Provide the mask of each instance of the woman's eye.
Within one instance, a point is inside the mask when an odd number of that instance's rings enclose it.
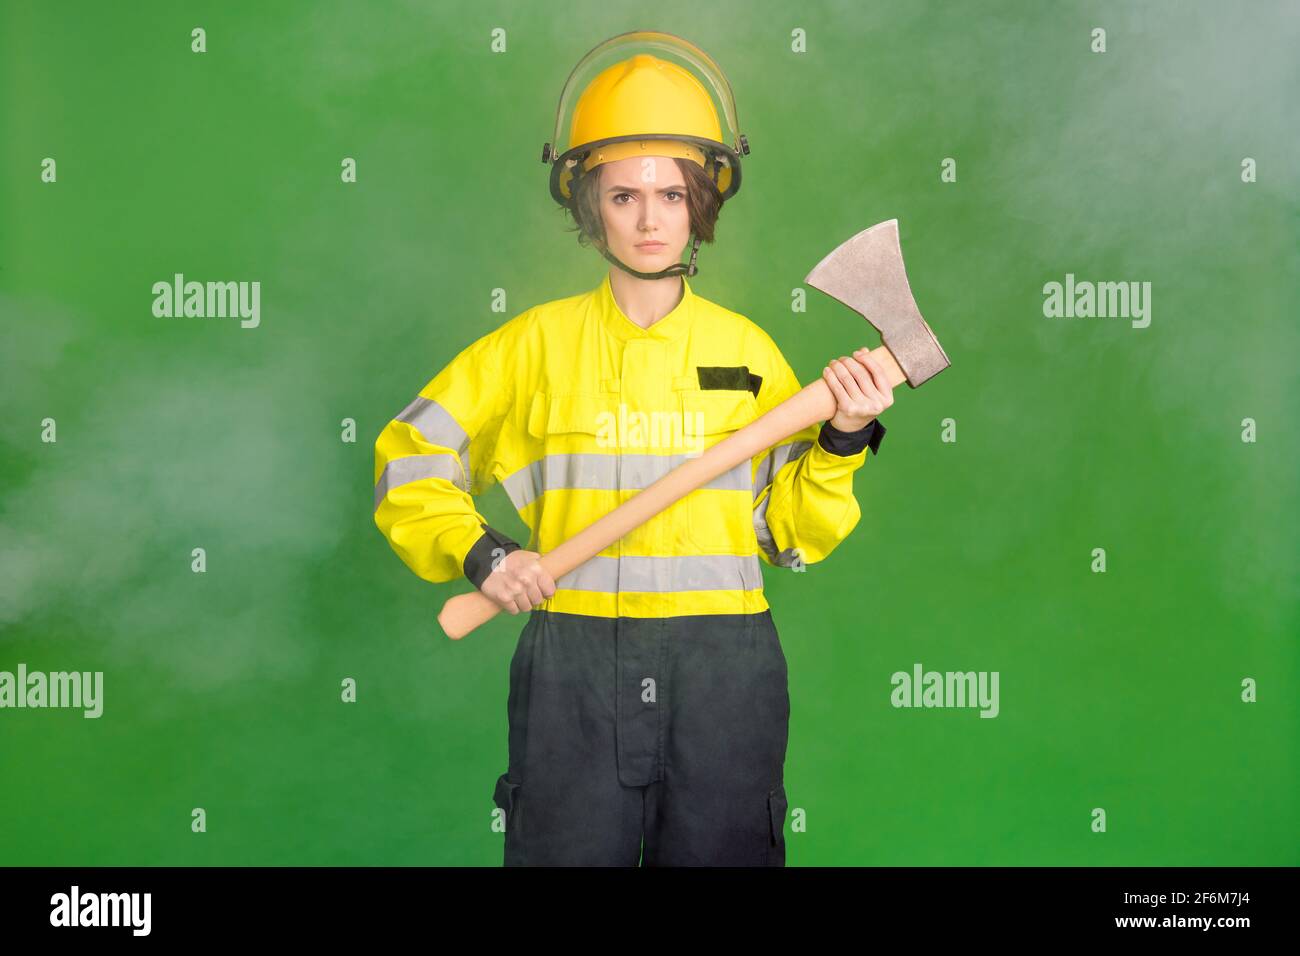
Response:
[[[631,193],[617,193],[613,197],[613,202],[616,204],[627,204],[620,201],[623,197],[634,198]],[[681,199],[686,198],[684,194],[675,190],[664,193],[665,197],[675,196]]]

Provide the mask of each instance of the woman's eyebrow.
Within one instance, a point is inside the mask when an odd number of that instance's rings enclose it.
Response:
[[[639,195],[643,192],[637,188],[626,186],[611,186],[606,193],[619,192],[626,192]],[[685,187],[681,184],[677,184],[655,190],[660,193],[671,191],[684,191]]]

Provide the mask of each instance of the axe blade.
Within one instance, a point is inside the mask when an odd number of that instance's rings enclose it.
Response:
[[[911,387],[916,388],[952,364],[922,315],[912,295],[901,252],[896,218],[869,227],[842,243],[815,266],[804,281],[859,313],[880,333],[882,342],[894,357]]]

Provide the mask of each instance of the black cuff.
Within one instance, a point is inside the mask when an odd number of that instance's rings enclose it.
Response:
[[[485,533],[471,548],[464,560],[463,566],[464,574],[479,589],[493,569],[494,549],[504,549],[504,554],[498,555],[504,559],[504,555],[522,549],[520,545],[507,536],[485,524],[481,523]]]
[[[886,432],[885,427],[877,417],[860,430],[852,432],[841,431],[828,421],[823,423],[817,440],[821,447],[832,454],[845,457],[854,455],[869,447],[873,454],[877,454],[881,442]]]

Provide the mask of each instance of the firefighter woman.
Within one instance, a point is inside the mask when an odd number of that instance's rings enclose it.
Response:
[[[425,581],[447,582],[463,576],[511,614],[528,613],[510,665],[508,763],[492,795],[504,815],[506,865],[784,865],[787,800],[783,774],[789,715],[786,659],[764,594],[761,565],[796,569],[825,559],[860,520],[852,476],[885,434],[876,416],[893,402],[884,372],[864,350],[832,361],[823,373],[838,403],[832,421],[806,429],[689,494],[570,573],[553,582],[537,559],[671,470],[800,391],[802,385],[769,334],[749,319],[697,295],[691,287],[700,240],[711,242],[720,204],[737,193],[747,142],[737,131],[730,87],[715,63],[697,47],[668,33],[634,32],[601,43],[574,69],[561,97],[555,137],[544,149],[554,198],[573,215],[580,237],[613,264],[596,289],[529,308],[463,349],[383,430],[376,443],[374,520],[400,558]],[[486,523],[473,497],[499,482],[531,534],[526,548]],[[679,259],[693,233],[689,264]]]

